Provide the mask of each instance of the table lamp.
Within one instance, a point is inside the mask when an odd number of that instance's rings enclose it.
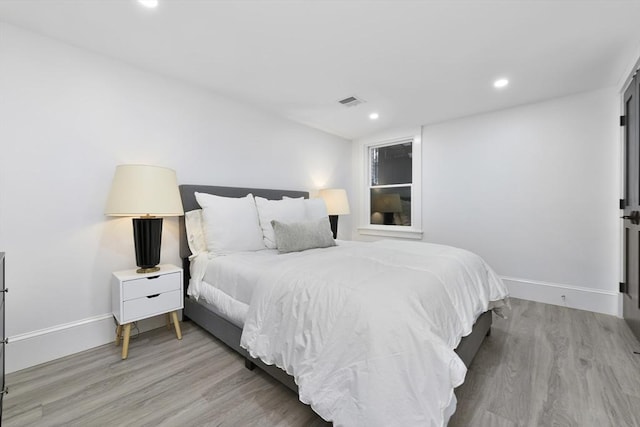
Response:
[[[337,238],[338,215],[350,214],[350,210],[346,190],[342,189],[324,189],[319,192],[320,197],[325,201],[334,239]]]
[[[394,214],[397,213],[402,212],[401,199],[399,193],[392,193],[388,194],[378,194],[372,195],[372,207],[370,211],[382,213],[384,216],[384,220],[383,224],[388,225],[392,225],[395,223],[394,218]]]
[[[168,168],[146,165],[120,165],[116,168],[105,211],[106,216],[132,216],[135,250],[138,273],[149,273],[159,270],[162,228],[162,217],[169,216],[180,216],[184,214],[175,171]]]

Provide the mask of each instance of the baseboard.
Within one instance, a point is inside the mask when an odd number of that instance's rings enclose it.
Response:
[[[102,315],[27,333],[11,336],[6,347],[6,372],[9,373],[50,361],[99,346],[113,342],[115,335],[115,323],[111,314]],[[606,314],[622,317],[619,293],[555,283],[537,281],[503,276],[503,280],[507,286],[512,297]],[[139,331],[143,332],[166,325],[164,316],[157,316],[138,322]],[[114,345],[114,352],[120,351]]]
[[[111,313],[72,322],[9,337],[6,347],[6,372],[9,373],[47,362],[102,345],[114,342],[116,325]],[[164,315],[138,321],[138,329],[143,332],[166,325]],[[119,352],[121,348],[116,348],[114,344],[114,352]]]
[[[620,297],[618,292],[601,290],[570,285],[537,281],[503,276],[501,277],[507,286],[512,297],[517,298],[589,311],[621,317],[622,315],[620,307]]]

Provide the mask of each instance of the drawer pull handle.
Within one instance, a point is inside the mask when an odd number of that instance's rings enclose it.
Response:
[[[158,297],[160,295],[159,293],[157,294],[150,295],[145,298],[147,298],[151,299],[152,298]]]
[[[160,277],[161,276],[157,275],[155,276],[151,276],[146,278],[147,280],[151,280],[156,279]]]

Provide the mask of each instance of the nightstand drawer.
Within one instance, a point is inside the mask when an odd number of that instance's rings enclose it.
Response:
[[[181,288],[181,272],[176,272],[174,273],[166,274],[123,281],[122,284],[123,300],[126,301],[160,293],[177,290],[178,292]]]
[[[122,323],[127,323],[138,319],[145,318],[155,315],[177,310],[182,308],[182,296],[180,290],[157,294],[157,296],[145,297],[124,301],[123,306],[123,315]]]

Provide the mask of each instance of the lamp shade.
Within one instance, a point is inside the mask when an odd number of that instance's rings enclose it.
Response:
[[[183,208],[178,188],[176,174],[174,170],[162,167],[145,165],[119,165],[116,169],[107,202],[105,214],[109,216],[180,216],[184,214]]]
[[[324,189],[319,192],[320,197],[324,200],[327,208],[327,213],[330,215],[339,215],[350,214],[350,209],[347,196],[346,190],[342,189]]]
[[[402,211],[401,200],[399,193],[392,193],[390,194],[379,194],[373,195],[372,206],[372,211],[375,212],[388,213],[392,212],[394,213]]]

